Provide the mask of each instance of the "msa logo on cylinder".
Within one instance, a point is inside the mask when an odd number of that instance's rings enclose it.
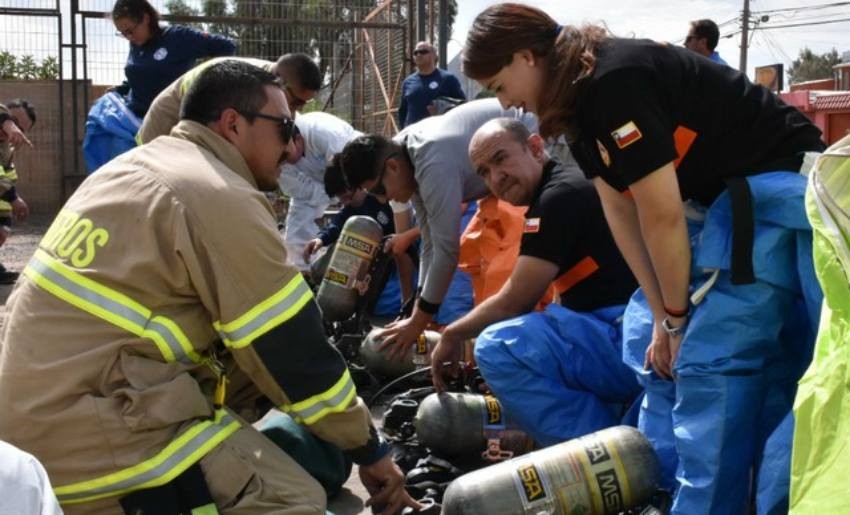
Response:
[[[371,256],[373,254],[374,248],[371,244],[347,234],[344,234],[342,241],[342,245]]]
[[[547,495],[538,469],[532,464],[528,464],[517,469],[517,473],[521,484],[524,497],[526,503],[532,503],[546,499]]]
[[[594,465],[601,463],[610,459],[610,456],[604,444],[600,441],[596,441],[588,445],[585,450],[591,464]]]
[[[618,511],[623,508],[623,498],[620,485],[616,473],[614,469],[609,469],[596,474],[596,477],[603,503],[607,512]]]

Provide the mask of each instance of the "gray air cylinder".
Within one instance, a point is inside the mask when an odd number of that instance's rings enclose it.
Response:
[[[600,431],[466,474],[453,481],[446,491],[443,500],[443,515],[471,515],[564,514],[613,515],[648,502],[659,480],[659,466],[651,445],[638,430],[625,426],[617,426]]]
[[[432,450],[435,454],[446,457],[482,455],[483,458],[495,461],[528,452],[533,447],[533,439],[514,425],[506,418],[501,405],[495,396],[444,392],[429,395],[421,402],[414,421],[417,436],[420,442]]]
[[[321,254],[312,261],[309,268],[310,277],[312,284],[317,286],[321,284],[327,270],[328,264],[332,255],[332,249],[328,248],[324,248],[319,251]]]
[[[353,216],[347,220],[334,247],[327,269],[317,294],[317,302],[326,321],[342,321],[351,317],[355,312],[359,298],[367,291],[371,279],[369,272],[372,262],[377,254],[383,234],[381,227],[375,220],[366,216]]]
[[[389,359],[386,349],[382,351],[377,348],[383,341],[376,336],[383,329],[375,328],[367,335],[360,348],[360,355],[363,365],[374,374],[387,377],[397,377],[421,367],[430,365],[430,353],[439,341],[440,335],[434,331],[425,331],[419,336],[414,344],[406,352],[401,359]]]

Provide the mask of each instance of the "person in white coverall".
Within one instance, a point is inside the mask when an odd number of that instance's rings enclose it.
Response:
[[[286,216],[284,234],[284,244],[291,263],[304,272],[310,266],[298,257],[302,256],[306,244],[315,237],[319,230],[316,219],[320,218],[332,200],[325,194],[324,175],[327,164],[335,153],[340,152],[347,142],[362,134],[345,121],[330,114],[322,112],[311,112],[298,115],[295,120],[296,130],[293,137],[293,142],[296,148],[284,165],[278,181],[281,191],[290,198],[289,208]]]
[[[0,515],[59,515],[63,513],[55,496],[45,469],[36,458],[12,445],[0,440]]]

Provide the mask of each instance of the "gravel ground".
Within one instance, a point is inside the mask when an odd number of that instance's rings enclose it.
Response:
[[[0,262],[10,271],[22,272],[50,223],[51,219],[35,217],[31,217],[26,223],[18,223],[13,227],[11,235],[6,242],[0,249]],[[370,509],[364,507],[363,503],[369,496],[360,483],[355,466],[344,490],[330,502],[328,508],[336,515],[351,515],[372,513]],[[1,327],[5,316],[5,303],[14,285],[0,285],[0,325]],[[378,424],[378,417],[373,414],[373,418]]]
[[[50,220],[46,218],[32,217],[25,223],[17,223],[13,226],[11,235],[0,249],[0,262],[10,271],[21,272],[32,255],[49,224]],[[5,316],[5,303],[14,285],[0,285],[0,327]]]

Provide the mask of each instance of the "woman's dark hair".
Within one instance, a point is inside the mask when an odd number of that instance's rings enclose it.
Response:
[[[151,34],[157,34],[161,32],[160,21],[160,13],[146,0],[117,0],[114,5],[111,14],[113,22],[120,18],[128,18],[137,23],[141,22],[146,13],[149,17],[149,27]]]
[[[542,10],[526,5],[511,3],[504,3],[488,7],[476,17],[468,34],[463,53],[463,73],[474,80],[483,80],[494,76],[504,67],[511,63],[514,53],[521,50],[530,50],[535,57],[546,59],[548,67],[547,84],[553,85],[540,92],[539,105],[540,134],[546,138],[558,136],[565,133],[573,137],[577,136],[576,115],[576,97],[581,85],[581,80],[591,74],[594,68],[596,50],[609,36],[603,27],[589,25],[579,28],[571,26],[562,27]]]

